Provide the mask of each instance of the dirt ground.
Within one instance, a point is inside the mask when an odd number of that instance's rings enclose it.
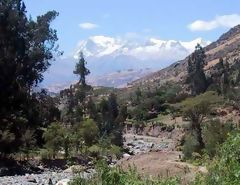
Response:
[[[182,156],[181,152],[173,151],[165,152],[167,151],[161,151],[159,152],[151,152],[143,154],[136,155],[131,157],[120,160],[118,163],[123,169],[127,169],[131,166],[132,168],[136,168],[137,171],[144,176],[163,177],[161,178],[173,177],[177,176],[182,178],[182,184],[188,184],[195,178],[195,174],[199,172],[205,173],[205,168],[203,167],[199,167],[183,162],[180,161],[179,156]]]

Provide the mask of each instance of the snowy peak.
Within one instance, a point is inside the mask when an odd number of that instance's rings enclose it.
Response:
[[[204,47],[210,44],[212,42],[208,41],[204,41],[202,38],[198,38],[194,40],[189,42],[180,42],[182,46],[183,45],[189,52],[193,52],[195,48],[196,45],[199,44]]]
[[[198,43],[204,46],[211,43],[200,38],[187,42],[183,41],[169,40],[163,40],[156,38],[149,38],[141,41],[135,40],[127,40],[117,37],[109,37],[99,35],[101,36],[93,36],[79,42],[73,56],[63,58],[58,62],[54,63],[46,75],[48,80],[45,84],[49,88],[53,87],[58,90],[67,85],[75,82],[76,76],[72,74],[75,65],[80,51],[82,51],[86,59],[89,70],[90,69],[91,73],[89,77],[92,84],[108,86],[120,87],[149,73],[165,67],[176,61],[183,59],[193,51]],[[150,68],[152,69],[139,73],[140,69]],[[135,72],[128,72],[130,68]],[[120,74],[119,71],[123,71]]]
[[[117,38],[102,36],[92,36],[86,40],[80,41],[78,45],[75,53],[74,58],[77,58],[79,52],[82,51],[86,57],[101,57],[105,56],[110,55],[114,56],[125,55],[133,57],[140,59],[150,59],[155,58],[153,59],[162,58],[168,51],[168,55],[170,51],[176,52],[180,54],[180,57],[183,57],[194,51],[195,47],[198,43],[205,46],[211,43],[209,41],[205,41],[201,38],[196,39],[188,42],[172,40],[162,40],[154,38],[150,38],[143,43],[138,43],[131,41],[126,42],[125,40]]]
[[[117,39],[109,37],[103,36],[94,36],[87,39],[88,40],[81,41],[79,42],[75,56],[76,57],[78,52],[82,51],[86,57],[94,56],[96,57],[100,57],[106,55],[112,54],[113,53],[117,50],[123,46],[123,43],[120,43]]]

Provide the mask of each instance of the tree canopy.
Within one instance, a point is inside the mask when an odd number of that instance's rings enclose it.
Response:
[[[36,127],[39,112],[34,108],[38,108],[34,105],[37,101],[32,95],[33,88],[40,82],[43,80],[43,73],[47,70],[50,65],[50,60],[54,59],[55,54],[60,54],[56,42],[58,40],[56,30],[51,28],[51,23],[59,14],[55,11],[50,11],[43,15],[39,16],[34,20],[28,17],[27,14],[26,7],[22,0],[2,0],[0,3],[0,79],[0,129],[2,134],[0,134],[0,153],[10,152],[17,149],[21,144],[21,134],[29,127]],[[7,134],[9,138],[8,144],[3,141]]]

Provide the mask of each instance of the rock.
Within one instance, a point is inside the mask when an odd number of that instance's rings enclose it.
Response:
[[[59,181],[55,184],[58,185],[68,185],[70,181],[70,179],[63,179]]]
[[[53,185],[52,179],[50,178],[49,177],[47,184],[48,185]]]
[[[44,167],[41,165],[40,165],[37,167],[41,170],[44,170]]]
[[[128,158],[132,155],[130,155],[126,153],[124,153],[123,156],[124,158]]]
[[[66,173],[71,173],[80,172],[84,170],[84,167],[80,165],[75,165],[71,166],[65,170],[63,171]]]
[[[208,172],[207,168],[204,166],[200,166],[198,169],[200,173],[205,174],[209,173]]]
[[[27,181],[27,182],[36,183],[37,183],[37,181],[34,177],[28,176],[26,177]]]

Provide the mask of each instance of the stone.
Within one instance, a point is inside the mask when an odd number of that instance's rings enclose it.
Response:
[[[124,158],[128,158],[132,155],[125,153],[124,153],[123,156]]]
[[[70,179],[63,179],[59,181],[55,184],[58,185],[68,185],[70,181]]]
[[[209,173],[208,172],[207,168],[204,166],[200,166],[198,169],[200,173],[205,174]]]
[[[49,184],[47,185],[53,185],[52,179],[50,178],[49,178],[47,183]]]
[[[28,176],[26,178],[28,182],[35,183],[37,183],[37,181],[34,177]]]
[[[80,172],[84,170],[84,167],[80,165],[75,165],[71,166],[65,170],[63,171],[66,173],[71,173]]]

